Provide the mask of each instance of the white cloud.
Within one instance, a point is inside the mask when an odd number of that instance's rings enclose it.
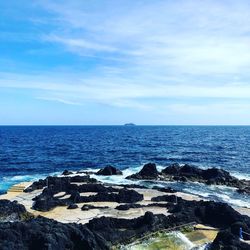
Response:
[[[250,38],[249,33],[250,7],[248,1],[229,1],[225,2],[213,1],[156,1],[152,2],[138,1],[119,1],[115,4],[111,1],[99,3],[95,1],[92,3],[79,1],[59,3],[48,3],[43,6],[58,15],[59,32],[52,35],[54,41],[62,43],[74,52],[84,56],[81,50],[91,49],[94,54],[103,51],[113,53],[118,53],[117,57],[125,57],[131,68],[136,67],[138,71],[160,69],[155,74],[166,74],[164,69],[169,68],[167,74],[180,73],[188,73],[194,75],[240,73],[250,67],[250,54],[246,52],[250,50]],[[66,32],[62,33],[62,26]]]
[[[65,66],[70,68],[67,72],[52,70],[48,72],[37,72],[26,74],[14,74],[0,73],[0,87],[9,88],[23,88],[37,91],[33,96],[49,101],[54,101],[76,105],[83,105],[87,102],[99,103],[124,108],[133,108],[156,113],[160,109],[165,107],[168,112],[173,113],[191,115],[204,113],[212,115],[212,109],[221,114],[246,114],[250,95],[250,25],[250,3],[246,0],[233,1],[200,0],[187,0],[167,1],[163,0],[149,1],[140,0],[136,1],[129,0],[85,1],[42,1],[37,6],[48,12],[53,21],[50,32],[41,33],[42,42],[51,43],[64,48],[63,53],[67,50],[79,57],[79,65]],[[157,104],[157,99],[163,99],[162,105]],[[197,99],[206,101],[196,104]],[[89,63],[88,57],[93,57]],[[43,21],[46,25],[50,22]],[[213,103],[216,98],[216,104]]]

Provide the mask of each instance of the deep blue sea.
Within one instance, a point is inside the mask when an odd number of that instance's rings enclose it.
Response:
[[[21,181],[38,179],[49,174],[59,173],[66,169],[78,170],[83,169],[95,169],[100,168],[108,164],[112,164],[128,173],[136,172],[144,163],[154,162],[161,168],[175,162],[194,164],[202,168],[213,167],[222,168],[241,178],[250,178],[250,126],[0,126],[0,192],[4,192],[12,185]],[[250,206],[248,197],[236,194],[232,189],[211,186],[207,187],[201,184],[185,184],[167,183],[186,192],[199,194],[204,197],[211,199],[216,199],[242,206]],[[105,177],[107,181],[116,181],[115,177]]]

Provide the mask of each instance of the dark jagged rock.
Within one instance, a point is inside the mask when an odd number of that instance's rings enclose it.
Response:
[[[163,201],[175,203],[179,202],[183,200],[181,197],[178,197],[174,195],[162,195],[164,196],[160,196],[154,197],[150,200],[158,202],[160,201]]]
[[[211,168],[204,170],[192,165],[186,164],[183,166],[178,165],[180,164],[172,164],[164,169],[161,173],[162,173],[162,178],[169,178],[178,181],[196,181],[208,184],[226,185],[236,187],[241,185],[240,180],[230,175],[230,173],[224,170],[215,168]]]
[[[26,219],[26,218],[31,217],[31,214],[28,213],[23,205],[19,204],[16,202],[12,202],[8,200],[0,200],[0,222],[14,221],[18,221]]]
[[[174,190],[174,189],[170,187],[165,187],[167,188],[163,187],[153,186],[152,189],[167,193],[176,193],[177,191],[178,190]]]
[[[64,176],[69,175],[73,174],[74,173],[68,170],[64,170],[62,174],[62,175],[66,175]]]
[[[161,173],[156,174],[145,174],[143,170],[148,170],[148,168],[144,169],[137,173],[127,177],[129,179],[142,179],[147,180],[151,179],[154,180],[171,181],[194,182],[198,182],[210,185],[224,185],[237,188],[238,193],[250,194],[250,180],[240,180],[233,176],[231,176],[229,172],[222,169],[214,168],[205,169],[201,169],[193,165],[186,164],[182,166],[178,163],[174,163],[162,170]]]
[[[91,177],[88,175],[83,176],[75,175],[77,176],[67,177],[52,177],[50,176],[43,180],[41,179],[38,181],[32,182],[34,183],[24,190],[24,192],[31,192],[35,190],[42,189],[45,187],[51,186],[55,187],[55,186],[59,188],[60,190],[60,187],[67,186],[71,183],[77,182],[90,183],[97,183],[97,180],[93,178],[89,178]]]
[[[133,190],[124,189],[120,189],[118,193],[99,193],[95,195],[81,197],[79,202],[104,202],[102,201],[108,202],[127,203],[134,203],[143,200],[143,195]]]
[[[66,208],[69,209],[74,209],[78,208],[78,205],[76,204],[71,204]]]
[[[128,188],[133,189],[131,188],[138,189],[148,189],[148,187],[142,185],[134,184],[118,184],[120,185],[116,185],[118,186],[126,188]]]
[[[246,187],[238,188],[237,192],[239,193],[246,194],[250,194],[250,186],[244,186]]]
[[[41,217],[25,222],[7,223],[0,223],[0,248],[3,250],[22,250],[33,249],[40,250],[49,249],[53,250],[60,249],[76,249],[74,250],[81,249],[91,250],[93,249],[100,250],[104,249],[105,250],[110,249],[109,243],[96,233],[90,231],[85,225],[75,224],[65,224],[57,222],[53,220]]]
[[[78,175],[70,177],[70,181],[71,183],[75,182],[82,183],[80,182],[85,183],[97,183],[97,180],[94,178],[90,178],[90,176],[89,175],[81,176]]]
[[[175,164],[172,164],[166,168],[162,170],[162,173],[168,175],[175,175],[180,172],[181,166],[177,163],[173,163]]]
[[[34,200],[33,209],[40,211],[48,211],[58,206],[68,206],[73,203],[90,202],[99,202],[106,201],[110,202],[127,203],[132,203],[137,202],[143,200],[143,195],[142,195],[135,191],[124,188],[122,189],[116,188],[109,186],[107,187],[102,184],[92,184],[94,183],[78,185],[69,183],[65,181],[63,186],[59,178],[56,182],[54,178],[54,184],[49,186],[49,187],[44,189],[41,194],[37,196],[32,200]],[[66,192],[66,194],[70,194],[70,198],[56,197],[54,195],[60,192]],[[95,195],[86,196],[82,196],[79,194],[85,192],[95,192]]]
[[[128,210],[132,208],[136,208],[151,207],[164,207],[168,208],[169,206],[168,204],[158,203],[152,203],[145,205],[141,204],[137,204],[131,203],[130,204],[126,204],[117,206],[115,209],[124,211]]]
[[[146,212],[145,215],[138,218],[132,219],[124,219],[105,217],[101,217],[96,219],[92,219],[87,225],[90,230],[100,235],[109,242],[113,245],[120,243],[125,243],[129,241],[133,238],[140,237],[145,234],[151,232],[157,231],[157,230],[170,227],[171,225],[169,218],[164,215],[154,215],[150,212]]]
[[[239,249],[244,250],[250,250],[250,245],[240,241],[239,236],[236,235],[230,232],[230,230],[225,230],[218,233],[217,236],[212,244],[209,249],[214,250],[235,250]]]
[[[100,206],[86,205],[86,204],[82,206],[81,210],[83,211],[87,211],[91,209],[106,209],[110,207],[104,206]]]
[[[126,177],[126,179],[146,179],[148,180],[153,179],[157,179],[158,175],[158,170],[157,172],[156,164],[152,163],[148,163],[143,166],[143,167],[138,173],[130,175],[131,176]]]
[[[115,209],[125,211],[125,210],[129,210],[131,208],[139,208],[144,207],[144,206],[140,204],[136,204],[132,203],[133,204],[126,204],[117,206]]]
[[[189,220],[194,221],[212,226],[218,228],[228,228],[237,223],[244,223],[245,227],[245,232],[250,233],[250,219],[248,216],[242,215],[227,204],[225,203],[219,203],[211,201],[193,201],[179,200],[177,204],[170,207],[169,212],[174,214],[185,221],[185,216],[189,217]],[[246,235],[244,239],[247,239]]]
[[[112,175],[122,175],[122,171],[121,171],[118,169],[112,166],[109,165],[99,170],[96,174],[99,175],[103,175],[107,176]]]
[[[41,217],[24,222],[4,223],[0,223],[0,243],[1,249],[11,250],[18,249],[24,250],[29,249],[35,249],[42,250],[47,248],[52,249],[110,249],[114,245],[128,242],[151,232],[155,232],[159,230],[166,229],[192,222],[201,223],[220,228],[224,228],[228,230],[218,234],[212,246],[214,250],[221,249],[248,249],[246,244],[239,242],[238,236],[239,236],[238,230],[241,226],[247,234],[250,232],[250,218],[240,214],[228,205],[223,203],[218,203],[210,201],[188,201],[180,199],[177,204],[169,203],[169,210],[172,214],[168,216],[161,214],[155,215],[150,212],[146,212],[145,215],[134,219],[126,219],[106,217],[97,218],[93,219],[84,225],[71,223],[65,224]],[[243,235],[246,240],[247,236]]]

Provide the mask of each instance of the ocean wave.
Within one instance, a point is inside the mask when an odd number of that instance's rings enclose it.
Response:
[[[53,173],[46,174],[42,174],[24,175],[6,176],[2,177],[0,180],[0,192],[5,192],[13,185],[17,184],[21,182],[25,182],[34,181],[45,178],[49,175],[54,176],[60,174],[57,172],[51,172]]]

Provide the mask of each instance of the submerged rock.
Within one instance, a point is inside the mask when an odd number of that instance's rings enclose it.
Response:
[[[126,179],[157,179],[158,175],[158,170],[157,172],[156,164],[152,163],[148,163],[143,166],[143,167],[138,173],[130,175],[131,176],[126,177]]]
[[[107,176],[112,175],[122,175],[122,171],[112,166],[109,165],[99,170],[96,174],[99,175],[103,175]]]

